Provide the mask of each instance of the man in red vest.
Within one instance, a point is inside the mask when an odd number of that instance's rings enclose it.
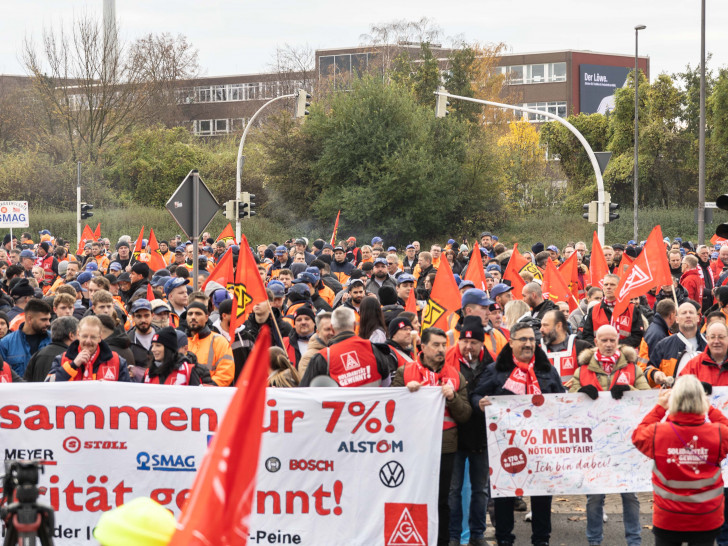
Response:
[[[576,339],[576,334],[569,334],[567,318],[560,310],[550,310],[542,318],[540,330],[542,336],[541,341],[541,346],[552,365],[556,368],[564,384],[568,388],[569,382],[578,366],[578,355],[584,350],[589,348],[590,344],[582,340]]]
[[[102,322],[95,316],[86,316],[79,323],[77,339],[69,347],[67,351],[56,358],[45,381],[78,381],[97,380],[130,382],[130,378],[126,361],[116,353],[112,351],[108,345],[102,338]]]
[[[449,542],[449,524],[450,520],[449,493],[458,441],[457,423],[466,423],[472,413],[472,408],[468,400],[465,377],[454,367],[445,363],[446,356],[447,340],[445,332],[438,328],[426,328],[422,334],[422,351],[416,360],[398,369],[392,386],[399,387],[405,386],[412,392],[416,392],[422,386],[440,386],[446,401],[443,424],[442,449],[440,468],[438,503],[438,546],[447,546]]]
[[[649,390],[650,386],[640,367],[636,365],[637,354],[634,348],[624,345],[618,346],[619,335],[615,328],[607,324],[600,327],[596,333],[596,348],[584,351],[579,357],[579,367],[575,372],[570,392],[583,392],[595,401],[599,391],[610,390],[612,398],[620,400],[625,392],[631,390]],[[604,494],[587,495],[587,524],[586,535],[589,544],[601,544],[603,539],[603,522]],[[622,493],[623,516],[627,545],[640,544],[641,528],[639,516],[639,501],[635,493]]]
[[[630,303],[626,310],[618,317],[613,317],[612,313],[616,303],[616,293],[619,283],[619,276],[612,274],[606,274],[603,280],[603,288],[604,296],[601,303],[590,308],[585,317],[583,330],[578,337],[590,343],[594,343],[594,335],[602,325],[612,325],[618,332],[620,343],[631,347],[638,348],[644,334],[644,325],[641,312],[634,304]]]
[[[343,306],[336,309],[332,314],[331,324],[335,334],[328,346],[312,358],[299,385],[305,387],[311,386],[312,380],[319,376],[328,376],[340,387],[366,387],[389,386],[391,382],[391,375],[397,368],[397,360],[387,345],[375,344],[358,336],[354,332],[357,317],[353,309]]]

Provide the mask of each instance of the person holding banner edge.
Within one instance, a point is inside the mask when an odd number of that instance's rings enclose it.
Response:
[[[630,390],[649,390],[650,386],[640,367],[636,365],[637,354],[634,348],[626,345],[618,346],[619,335],[616,329],[609,325],[603,325],[597,330],[595,338],[596,348],[583,351],[579,356],[579,366],[574,374],[570,392],[583,392],[593,400],[597,399],[599,391],[610,390],[612,397],[617,400],[621,399],[624,393]],[[587,525],[586,534],[589,545],[593,546],[600,545],[603,539],[604,494],[587,495]],[[641,542],[641,530],[639,518],[639,501],[635,493],[622,493],[623,516],[625,529],[625,536],[628,546],[639,546]]]
[[[536,395],[565,392],[562,382],[557,370],[552,366],[543,350],[536,345],[536,334],[530,322],[517,322],[511,328],[509,342],[501,351],[494,364],[489,365],[479,379],[471,397],[471,404],[483,411],[491,403],[487,396],[510,395]],[[551,532],[551,496],[535,496],[531,498],[532,521],[531,519],[532,532],[531,541],[534,546],[544,546],[549,544]],[[495,533],[498,546],[512,546],[517,538],[513,535],[515,497],[494,499],[495,515]]]

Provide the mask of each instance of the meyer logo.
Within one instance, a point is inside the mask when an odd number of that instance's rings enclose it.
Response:
[[[152,454],[145,452],[139,452],[136,457],[138,465],[136,470],[149,471],[193,472],[196,471],[195,458],[193,455],[188,456],[176,455]]]
[[[384,503],[385,521],[384,530],[385,546],[428,546],[428,527],[427,504]]]
[[[54,454],[51,449],[37,448],[35,449],[5,449],[5,460],[34,460],[38,459],[43,460],[54,460]]]
[[[383,485],[390,488],[394,488],[397,487],[403,483],[405,475],[405,471],[402,465],[396,461],[390,461],[381,467],[379,474],[379,478]]]

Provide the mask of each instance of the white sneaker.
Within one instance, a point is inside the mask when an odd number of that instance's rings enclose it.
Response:
[[[605,524],[608,520],[608,516],[605,512],[603,515],[603,522],[605,522]]]
[[[526,522],[530,522],[532,519],[532,511],[529,511],[524,517],[524,521]]]

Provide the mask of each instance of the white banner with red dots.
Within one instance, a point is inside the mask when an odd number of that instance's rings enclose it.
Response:
[[[651,461],[634,447],[631,440],[633,430],[656,404],[658,390],[628,392],[619,400],[614,400],[609,392],[602,392],[597,400],[592,400],[584,394],[556,394],[489,397],[493,404],[486,407],[486,422],[490,471],[491,495],[497,497],[584,494],[604,494],[651,491]],[[714,388],[712,404],[724,413],[728,413],[728,388]]]
[[[444,403],[441,388],[429,387],[412,394],[405,388],[340,388],[268,389],[255,500],[251,515],[249,544],[354,545],[429,545],[437,535],[437,500]],[[138,497],[149,496],[179,515],[202,459],[235,389],[162,386],[106,382],[0,384],[0,444],[6,459],[45,459],[39,503],[52,506],[56,512],[54,533],[56,545],[97,544],[91,535],[101,513]]]

